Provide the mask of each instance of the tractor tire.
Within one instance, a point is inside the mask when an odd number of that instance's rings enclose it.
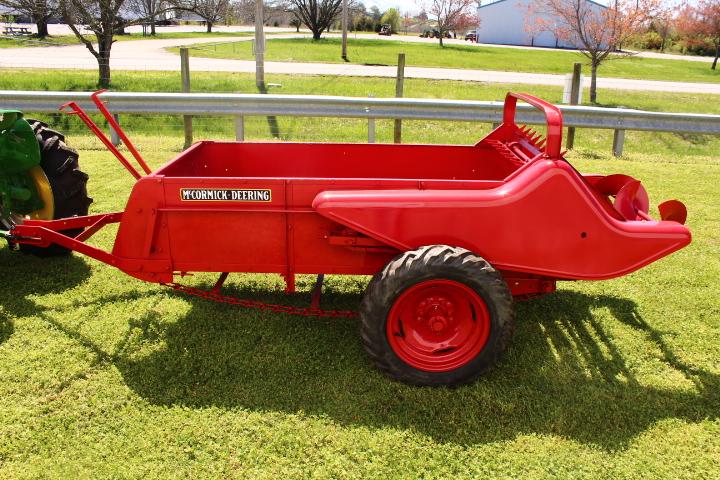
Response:
[[[65,142],[65,136],[61,133],[54,130],[50,129],[47,123],[36,120],[30,119],[26,119],[31,126],[40,144],[53,137],[57,136],[61,141]]]
[[[67,146],[64,141],[64,135],[48,128],[47,124],[34,120],[28,120],[35,133],[39,143],[41,154],[41,162],[40,166],[48,179],[52,192],[54,203],[54,219],[87,215],[92,199],[88,196],[86,187],[88,175],[80,170],[78,162],[79,156],[77,151]],[[70,250],[54,243],[45,248],[20,244],[20,251],[44,257],[69,254]],[[74,229],[61,232],[64,234],[73,237],[81,233],[83,229]]]
[[[375,366],[391,378],[409,384],[423,386],[455,386],[471,382],[496,364],[509,343],[513,329],[513,297],[501,274],[481,257],[463,248],[444,245],[430,245],[399,255],[374,276],[367,288],[360,307],[361,335],[364,346]]]

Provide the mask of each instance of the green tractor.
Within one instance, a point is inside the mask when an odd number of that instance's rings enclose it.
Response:
[[[11,247],[16,246],[7,234],[14,224],[21,223],[25,219],[38,219],[47,220],[87,215],[92,199],[88,197],[86,185],[89,176],[79,170],[77,152],[66,145],[64,135],[51,129],[43,122],[25,119],[22,112],[15,110],[0,110],[0,235],[7,239]],[[53,244],[46,248],[24,245],[20,247],[22,251],[42,256],[67,254],[66,248]],[[65,234],[76,235],[81,231],[69,232]]]

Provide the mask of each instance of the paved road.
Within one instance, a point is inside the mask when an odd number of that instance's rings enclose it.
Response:
[[[205,38],[146,40],[116,42],[113,46],[111,67],[118,70],[175,71],[179,70],[179,56],[164,50],[168,47],[202,43],[238,41],[250,41],[249,37],[215,37]],[[83,45],[0,49],[0,67],[56,69],[97,69],[97,63]],[[564,75],[460,69],[419,67],[406,67],[406,77],[445,80],[455,80],[498,83],[516,83],[540,85],[564,85]],[[394,77],[397,69],[392,66],[374,66],[351,64],[302,63],[286,62],[266,62],[265,69],[268,74],[284,74]],[[720,94],[720,83],[665,82],[601,77],[598,81],[599,89],[616,89]],[[255,65],[252,61],[192,57],[191,71],[254,72]],[[417,37],[398,37],[407,41],[428,41]],[[589,86],[589,77],[584,80]],[[455,40],[451,43],[463,41]]]

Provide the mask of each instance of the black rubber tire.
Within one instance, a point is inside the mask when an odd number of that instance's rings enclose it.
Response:
[[[391,378],[409,384],[423,386],[454,386],[468,383],[475,380],[499,361],[511,338],[514,326],[512,295],[501,274],[481,257],[463,248],[444,245],[433,245],[406,252],[396,257],[374,276],[367,288],[360,307],[361,337],[365,348],[375,366]],[[386,327],[388,314],[398,297],[408,288],[418,283],[433,279],[447,279],[462,283],[476,291],[487,306],[490,316],[490,333],[486,344],[476,357],[454,370],[443,372],[430,372],[417,369],[400,359],[393,350],[388,341]]]
[[[54,219],[87,215],[92,199],[88,196],[86,187],[88,175],[80,170],[78,161],[79,157],[77,151],[67,146],[64,142],[64,135],[47,128],[47,124],[34,120],[28,120],[38,139],[41,152],[41,167],[49,181],[54,199]],[[21,251],[43,257],[47,256],[66,255],[70,250],[55,243],[46,248],[20,244]],[[82,229],[62,231],[66,235],[74,237],[81,233]]]
[[[54,130],[50,129],[47,123],[32,119],[26,119],[31,126],[38,140],[41,145],[47,140],[53,137],[58,137],[61,141],[65,142],[65,136],[61,133]]]

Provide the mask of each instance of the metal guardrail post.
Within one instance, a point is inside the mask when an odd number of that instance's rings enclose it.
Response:
[[[244,117],[243,115],[239,115],[235,117],[235,135],[236,141],[244,141]]]
[[[623,152],[624,143],[625,137],[625,129],[616,129],[614,131],[612,151],[613,156],[618,157],[622,156]]]
[[[110,133],[110,138],[112,145],[117,147],[121,142],[119,135],[112,126],[109,127]],[[119,126],[120,121],[119,114],[116,113],[112,115],[114,119],[118,124]]]

